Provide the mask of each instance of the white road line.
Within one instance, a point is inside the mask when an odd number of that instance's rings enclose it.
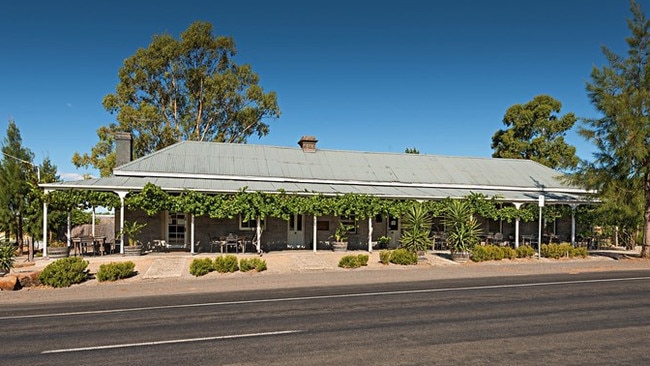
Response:
[[[122,348],[150,346],[170,344],[174,344],[220,340],[257,337],[279,335],[298,333],[302,330],[286,330],[284,331],[280,331],[256,333],[233,335],[206,337],[196,338],[146,342],[118,344],[111,345],[84,347],[63,349],[47,350],[40,353],[42,354],[67,353],[76,352],[102,350]]]
[[[464,291],[470,291],[490,289],[522,288],[595,283],[622,282],[650,280],[650,276],[640,277],[609,279],[579,280],[551,282],[531,283],[500,285],[490,285],[447,288],[440,288],[413,290],[402,290],[378,292],[370,292],[330,295],[324,295],[248,300],[201,303],[174,305],[166,305],[146,307],[115,309],[91,311],[84,311],[60,313],[51,313],[0,317],[0,320],[9,320],[39,318],[43,318],[55,316],[73,316],[94,315],[112,313],[120,313],[144,311],[188,308],[233,305],[263,303],[269,303],[324,299],[346,298],[413,294],[430,293],[438,293]]]

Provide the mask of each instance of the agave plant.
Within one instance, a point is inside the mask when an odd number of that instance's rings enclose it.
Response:
[[[431,234],[431,230],[433,223],[433,219],[429,213],[420,202],[415,202],[407,212],[404,217],[403,230],[400,239],[401,247],[411,252],[424,251],[432,242],[433,238]]]
[[[12,245],[8,244],[0,244],[0,272],[8,273],[14,265],[15,259],[15,249]]]
[[[445,208],[444,213],[445,224],[447,228],[447,243],[452,253],[457,252],[469,252],[479,241],[480,237],[482,231],[480,225],[474,216],[469,202],[464,200],[451,200]]]

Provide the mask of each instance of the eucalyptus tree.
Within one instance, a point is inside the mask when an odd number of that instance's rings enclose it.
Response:
[[[97,133],[100,141],[92,148],[90,153],[74,153],[73,163],[78,166],[95,166],[104,177],[111,173],[115,163],[114,146],[114,136],[116,132],[132,132],[133,154],[137,158],[183,140],[243,143],[254,134],[261,138],[269,133],[268,119],[279,117],[280,113],[275,92],[265,92],[259,84],[259,77],[248,64],[237,65],[233,60],[236,53],[235,43],[232,37],[214,36],[212,24],[205,22],[195,22],[176,39],[169,34],[155,35],[149,47],[139,49],[125,61],[119,72],[119,82],[114,93],[106,95],[102,104],[107,111],[116,114],[117,123],[100,127]]]
[[[578,170],[572,177],[572,181],[584,184],[589,188],[598,190],[603,200],[608,201],[610,207],[617,207],[627,223],[643,222],[643,234],[642,257],[650,258],[650,59],[650,24],[638,4],[631,0],[631,9],[632,17],[627,21],[631,34],[626,40],[628,46],[627,57],[621,56],[606,47],[601,48],[607,60],[608,65],[592,68],[591,79],[586,86],[589,98],[601,116],[584,120],[578,133],[594,144],[597,150],[592,161],[582,161]],[[636,220],[634,214],[637,210]]]
[[[494,151],[491,157],[500,158],[529,159],[540,163],[551,168],[563,170],[571,170],[578,165],[579,159],[576,155],[576,149],[564,140],[566,133],[573,127],[577,120],[573,113],[568,113],[559,117],[562,103],[550,96],[546,95],[538,95],[525,104],[516,104],[508,108],[503,119],[503,123],[507,128],[496,132],[493,136],[491,147]]]

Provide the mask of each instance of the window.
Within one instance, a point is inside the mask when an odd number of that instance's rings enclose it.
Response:
[[[168,243],[172,245],[184,245],[185,241],[185,213],[169,213],[168,218]]]
[[[243,221],[243,217],[239,214],[239,229],[243,231],[252,231],[256,230],[257,224],[257,223],[256,219],[252,219],[248,221]],[[260,225],[263,230],[265,227],[265,219],[260,219]]]

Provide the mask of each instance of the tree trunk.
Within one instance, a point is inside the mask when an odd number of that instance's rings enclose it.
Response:
[[[21,213],[20,212],[18,216],[17,229],[17,234],[16,232],[18,246],[20,249],[21,256],[24,252],[24,248],[23,227],[23,218]]]
[[[644,176],[644,194],[645,198],[644,227],[644,232],[642,248],[641,253],[641,258],[650,258],[650,173],[646,173]]]

